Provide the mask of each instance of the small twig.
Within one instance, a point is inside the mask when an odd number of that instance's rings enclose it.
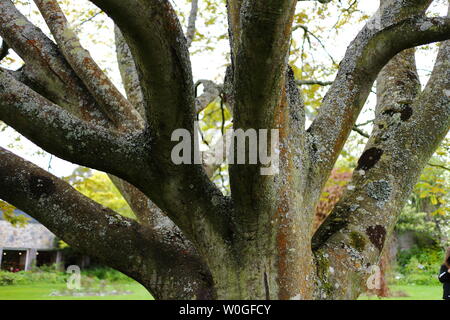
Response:
[[[297,85],[313,85],[328,86],[333,84],[333,81],[328,81],[310,80],[296,80]]]
[[[199,126],[198,130],[200,134],[200,136],[204,144],[205,143],[208,147],[209,145],[209,144],[205,139],[202,131]],[[197,98],[198,88],[198,87],[201,83],[202,82],[197,82],[195,85],[194,90],[195,88],[195,98]],[[201,122],[200,121],[200,112],[197,112],[196,117],[197,123]]]
[[[51,164],[53,159],[53,155],[51,153],[50,155],[50,159],[49,159],[47,171],[50,172],[50,169],[52,169],[52,165]]]
[[[210,145],[207,140],[206,140],[200,127],[199,126],[198,131],[199,131],[202,142],[209,147]],[[197,114],[197,122],[201,121],[199,119],[199,114]]]
[[[75,30],[80,30],[78,29],[86,23],[91,21],[101,14],[103,13],[103,11],[99,11],[97,12],[93,15],[87,19],[79,23],[75,28]]]
[[[365,132],[357,127],[358,126],[355,126],[351,129],[356,132],[362,136],[366,138],[370,138],[370,135]]]
[[[224,137],[225,133],[225,124],[226,118],[225,120],[224,102],[224,98],[222,93],[220,96],[220,105],[221,109],[222,121],[221,129],[222,137]],[[219,175],[221,179],[222,187],[225,191],[225,180],[221,171],[222,169],[222,165],[220,165],[219,168]]]
[[[442,165],[430,163],[427,164],[430,166],[440,168],[445,170],[450,171],[450,168],[446,167]]]
[[[191,9],[188,21],[188,24],[186,32],[186,37],[188,49],[190,47],[192,43],[195,36],[196,28],[196,23],[198,8],[198,0],[192,0]]]
[[[294,27],[293,28],[292,32],[293,31],[297,30],[299,28],[303,29],[306,38],[307,38],[310,45],[311,47],[311,44],[308,34],[312,36],[319,44],[322,47],[326,54],[327,54],[334,65],[338,65],[337,64],[335,60],[331,54],[329,53],[321,39],[314,34],[314,33],[309,30],[307,26],[303,25],[298,25]]]
[[[371,123],[374,122],[374,119],[370,120],[367,120],[369,121],[359,124],[354,125],[357,127],[361,127]]]
[[[224,99],[221,93],[220,98],[220,104],[222,120],[221,130],[222,136],[224,135],[225,127],[225,120],[224,103]]]

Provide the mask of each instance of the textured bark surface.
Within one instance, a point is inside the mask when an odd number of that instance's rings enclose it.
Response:
[[[116,44],[119,67],[126,93],[125,98],[100,69],[70,28],[56,0],[35,0],[54,37],[55,43],[22,15],[10,0],[0,0],[0,36],[26,63],[19,71],[0,69],[0,119],[50,153],[75,163],[107,172],[135,213],[137,220],[124,218],[83,196],[59,179],[5,150],[0,149],[0,197],[33,216],[66,242],[139,281],[158,299],[355,299],[363,289],[371,268],[377,264],[402,208],[421,171],[448,131],[450,123],[450,18],[424,16],[431,0],[383,0],[375,17],[359,33],[350,45],[311,128],[305,128],[305,107],[294,75],[287,63],[295,8],[303,3],[295,0],[263,1],[227,0],[231,61],[222,85],[205,79],[193,84],[188,48],[195,35],[198,1],[193,1],[186,36],[169,0],[93,0],[116,24]],[[193,155],[196,164],[175,165],[171,159],[173,130],[182,128],[194,135],[197,113],[220,96],[233,115],[234,129],[279,129],[280,172],[272,176],[260,175],[262,164],[230,165],[231,196],[226,196],[209,180],[216,167],[204,165]],[[330,215],[316,232],[314,227],[315,211],[323,187],[376,80],[378,100],[374,128],[347,190]],[[422,92],[415,65],[414,46],[442,41],[432,76]],[[196,88],[201,85],[204,93],[197,97]]]

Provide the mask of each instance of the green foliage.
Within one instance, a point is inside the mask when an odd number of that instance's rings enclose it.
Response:
[[[397,261],[398,265],[396,269],[396,275],[394,281],[395,284],[433,285],[439,284],[437,277],[438,272],[443,260],[443,251],[439,248],[421,248],[416,246],[409,250],[400,252],[397,257]]]
[[[58,240],[57,243],[57,247],[60,249],[65,249],[69,247],[69,245],[65,242],[62,240]]]
[[[123,216],[135,219],[135,216],[128,204],[119,191],[111,181],[106,174],[83,167],[79,167],[69,176],[64,178],[65,181],[69,183],[78,191],[95,201],[115,211]],[[28,221],[28,218],[15,212],[16,208],[13,206],[5,202],[0,200],[0,209],[3,213],[4,218],[12,224],[19,227],[21,226],[25,226]],[[59,248],[63,248],[67,245],[61,241]]]
[[[21,214],[17,214],[16,212],[16,208],[13,206],[5,202],[0,200],[0,212],[3,214],[3,218],[14,226],[19,227],[24,227],[27,223],[29,219],[25,216]]]
[[[200,121],[199,124],[201,131],[203,134],[203,140],[205,144],[209,144],[213,143],[214,138],[223,129],[225,131],[232,128],[231,115],[227,108],[218,101],[219,99],[211,103],[200,113],[199,118]],[[219,132],[218,132],[217,128],[219,128]]]
[[[153,298],[147,290],[141,285],[136,282],[132,283],[122,284],[117,288],[121,291],[133,292],[130,294],[99,295],[87,296],[86,295],[80,296],[71,295],[65,296],[54,295],[55,291],[63,292],[66,288],[66,283],[58,284],[48,284],[44,283],[25,285],[0,286],[0,300],[153,300]],[[108,286],[105,290],[109,290]]]
[[[92,171],[89,169],[80,167],[75,170],[73,174],[64,178],[68,182],[78,191],[93,200],[111,209],[125,217],[135,218],[135,216],[128,204],[119,191],[111,181],[106,174],[96,171]]]
[[[423,199],[429,201],[434,206],[434,210],[430,213],[434,215],[446,215],[450,213],[450,207],[448,203],[448,200],[450,192],[450,188],[448,180],[448,173],[446,170],[439,167],[431,166],[427,166],[422,173],[419,181],[414,188],[414,192],[416,203],[420,204]],[[436,157],[431,160],[432,163],[437,163]]]
[[[105,267],[100,267],[96,268],[83,270],[82,274],[88,277],[93,278],[100,280],[104,280],[110,282],[132,282],[133,280],[124,274],[114,269]]]
[[[220,98],[218,98],[207,106],[199,115],[199,123],[201,138],[203,143],[203,147],[208,148],[216,143],[221,135],[226,133],[227,130],[232,129],[232,118],[231,114],[224,104],[221,103]],[[228,164],[222,164],[216,171],[211,180],[221,189],[224,194],[229,195],[230,193],[230,189],[228,177]]]
[[[367,296],[363,295],[358,298],[358,300],[440,300],[442,296],[442,288],[440,284],[434,284],[429,286],[425,285],[394,285],[390,287],[391,296],[387,297]]]
[[[433,165],[425,168],[421,175],[419,181],[414,188],[410,200],[402,211],[396,229],[401,232],[412,231],[420,234],[434,240],[443,248],[450,245],[449,239],[450,229],[450,217],[449,194],[450,196],[449,174],[444,165],[440,166],[436,166],[437,163],[445,163],[448,159],[448,155],[443,150],[447,142],[444,142],[434,157],[430,161]]]
[[[13,285],[17,283],[17,275],[13,273],[9,272],[0,271],[0,286],[4,286]]]
[[[14,273],[6,271],[0,271],[0,286],[21,285],[27,285],[39,283],[54,284],[61,284],[66,283],[70,274],[56,270],[56,266],[43,266],[38,268],[34,268],[30,271],[22,271]],[[133,280],[120,272],[110,268],[103,268],[98,268],[82,270],[81,274],[82,276],[82,283],[90,283],[102,281],[108,283],[126,283],[133,282]]]
[[[395,229],[401,233],[409,231],[415,232],[419,239],[421,235],[422,238],[431,239],[443,247],[447,246],[446,245],[445,234],[443,236],[443,229],[445,230],[444,224],[448,224],[449,216],[443,216],[431,215],[425,212],[419,211],[414,207],[408,204],[402,211],[398,222]]]
[[[53,271],[48,271],[36,269],[32,271],[22,271],[13,273],[6,271],[0,271],[0,286],[19,285],[24,285],[36,283],[64,283],[67,279],[69,275],[65,273]]]

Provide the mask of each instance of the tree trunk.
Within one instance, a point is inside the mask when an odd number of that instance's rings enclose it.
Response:
[[[356,299],[363,289],[372,269],[377,266],[387,238],[391,233],[401,210],[423,168],[447,133],[450,125],[449,79],[450,73],[450,19],[446,17],[427,18],[424,14],[431,0],[383,1],[375,17],[362,29],[348,48],[337,75],[310,127],[306,129],[304,104],[288,60],[290,41],[297,0],[227,1],[231,54],[231,63],[223,85],[205,85],[205,94],[196,98],[188,49],[196,14],[194,8],[187,42],[170,0],[91,0],[113,19],[117,27],[117,53],[127,98],[123,96],[83,48],[55,0],[34,0],[54,36],[55,43],[24,17],[10,0],[0,2],[0,35],[26,63],[18,72],[0,68],[0,119],[49,152],[66,160],[108,173],[136,214],[137,220],[127,219],[83,196],[61,180],[0,147],[0,197],[33,216],[66,242],[140,282],[158,299]],[[262,176],[263,164],[230,164],[231,197],[225,196],[211,181],[197,152],[191,156],[191,163],[175,164],[171,156],[174,146],[173,133],[180,129],[194,137],[196,115],[219,93],[232,112],[234,130],[278,130],[279,143],[265,148],[279,152],[278,173]],[[377,78],[378,101],[373,130],[350,183],[342,198],[318,230],[314,230],[315,213],[321,192]],[[414,51],[405,49],[442,40],[434,71],[425,89],[421,91],[414,63]],[[258,144],[257,151],[268,151]],[[195,142],[190,147],[198,152]]]

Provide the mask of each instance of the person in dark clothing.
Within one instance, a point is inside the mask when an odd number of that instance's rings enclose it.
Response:
[[[449,247],[446,252],[444,263],[441,267],[439,275],[439,281],[444,284],[443,285],[443,291],[444,289],[443,298],[445,300],[449,300],[450,302],[450,247]]]

